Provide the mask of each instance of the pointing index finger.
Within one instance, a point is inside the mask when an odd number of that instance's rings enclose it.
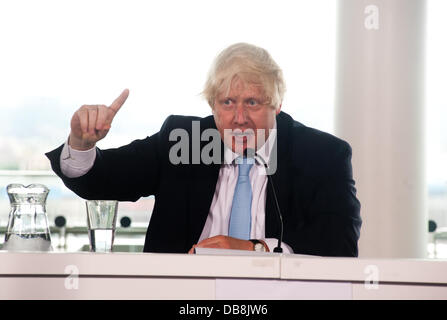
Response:
[[[129,93],[129,91],[130,90],[126,89],[120,94],[120,96],[116,98],[110,106],[109,108],[116,114],[125,102],[128,97]]]

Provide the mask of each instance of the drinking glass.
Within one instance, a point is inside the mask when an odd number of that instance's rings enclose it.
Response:
[[[90,245],[90,252],[112,252],[114,237],[116,226],[116,221],[118,206],[118,201],[114,200],[86,200],[87,216],[87,222]]]

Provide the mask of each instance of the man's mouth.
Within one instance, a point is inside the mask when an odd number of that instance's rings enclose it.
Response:
[[[233,136],[238,137],[248,137],[253,136],[253,134],[247,133],[234,133]]]
[[[235,137],[249,137],[254,136],[254,134],[253,130],[247,130],[243,132],[244,131],[238,130],[234,130],[231,134]]]
[[[242,154],[243,150],[248,147],[251,148],[255,148],[255,140],[256,135],[253,129],[250,128],[243,131],[240,129],[233,129],[230,131],[226,131],[225,134],[226,134],[225,141],[227,141],[227,145],[231,146],[231,148],[234,152]]]

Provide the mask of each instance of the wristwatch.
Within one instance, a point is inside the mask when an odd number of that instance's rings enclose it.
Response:
[[[267,251],[266,248],[262,242],[256,239],[252,239],[248,240],[251,241],[254,245],[254,251],[261,252],[265,252]]]

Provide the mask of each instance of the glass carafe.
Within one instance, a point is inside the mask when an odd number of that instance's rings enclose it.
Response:
[[[7,186],[7,192],[10,200],[11,208],[5,238],[5,242],[3,246],[3,250],[18,251],[52,251],[49,226],[46,211],[46,201],[49,190],[45,185],[39,184],[32,184],[26,187],[21,184],[11,184]]]

